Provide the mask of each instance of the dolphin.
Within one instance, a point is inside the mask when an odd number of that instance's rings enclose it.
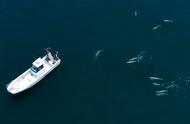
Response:
[[[160,25],[156,25],[158,26],[153,27],[153,30],[157,30],[163,26]]]
[[[138,61],[130,60],[125,63],[130,64],[132,64],[137,62]]]
[[[157,93],[154,95],[159,96],[169,95],[167,94],[169,93]]]
[[[163,93],[168,93],[168,90],[158,90],[160,91],[155,91],[156,94]]]
[[[154,82],[154,83],[151,84],[154,86],[161,86],[161,84],[159,83]]]
[[[154,80],[161,80],[159,81],[163,80],[163,78],[155,77],[150,76],[149,78],[148,76],[149,79],[153,81]]]
[[[167,19],[166,19],[162,20],[166,23],[173,23],[175,21]]]
[[[130,59],[128,60],[130,61],[134,61],[138,59],[138,57],[134,57]]]
[[[135,10],[134,15],[137,16],[138,16],[138,12],[139,11]]]
[[[94,57],[96,60],[104,50],[103,49],[99,49],[101,50],[96,51]]]

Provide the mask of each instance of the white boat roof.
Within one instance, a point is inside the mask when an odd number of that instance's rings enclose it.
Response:
[[[32,63],[32,64],[37,67],[40,67],[43,63],[43,62],[42,58],[39,58]]]

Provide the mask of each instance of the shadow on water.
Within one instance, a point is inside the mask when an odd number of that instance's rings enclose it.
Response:
[[[10,97],[12,97],[12,100],[16,102],[19,102],[23,100],[32,93],[31,92],[32,89],[28,89],[27,91],[24,91],[18,94],[13,95],[11,94],[10,93]]]

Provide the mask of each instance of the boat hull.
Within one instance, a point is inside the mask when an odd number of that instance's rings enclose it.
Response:
[[[18,77],[12,81],[7,85],[7,91],[11,94],[17,94],[26,90],[30,88],[36,84],[40,81],[45,77],[57,67],[60,65],[61,61],[60,59],[56,60],[57,61],[53,64],[47,63],[45,60],[46,56],[45,55],[42,59],[44,60],[44,64],[45,66],[43,72],[39,75],[34,75],[31,73],[31,69],[26,70],[25,72]]]

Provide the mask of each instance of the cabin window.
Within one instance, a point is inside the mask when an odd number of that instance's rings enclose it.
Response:
[[[37,67],[33,65],[31,68],[32,71],[36,73],[40,71],[43,67],[43,65],[42,65],[39,67]]]

